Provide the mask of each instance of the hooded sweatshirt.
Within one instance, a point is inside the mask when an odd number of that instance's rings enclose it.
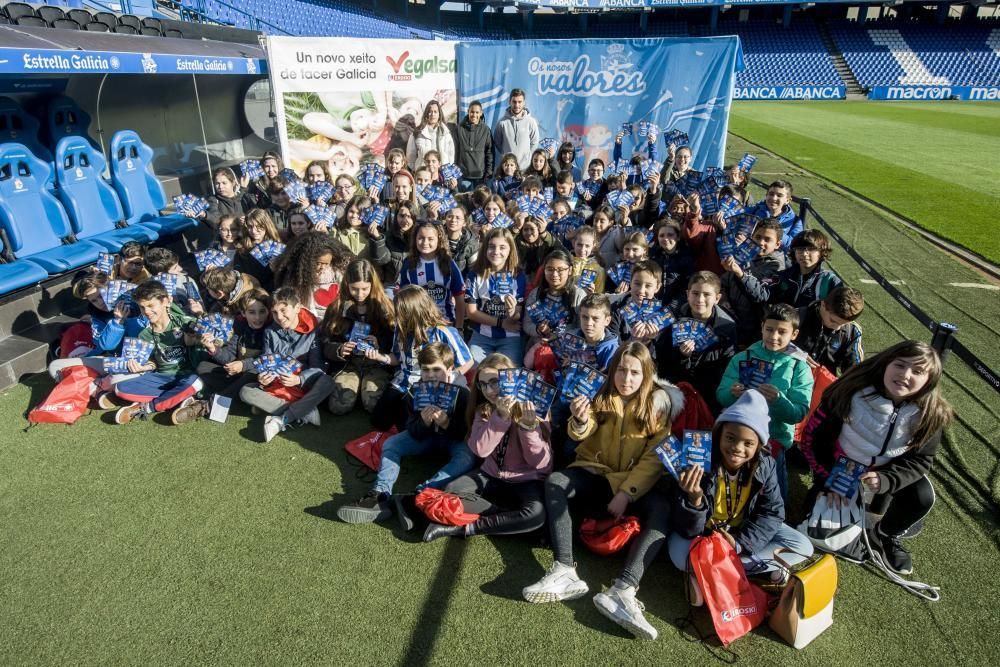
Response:
[[[273,354],[296,359],[304,365],[300,374],[304,382],[315,376],[323,373],[323,361],[321,349],[316,332],[317,321],[314,315],[304,307],[299,310],[299,319],[294,329],[283,329],[276,323],[272,322],[267,328],[264,334],[263,355]]]
[[[803,231],[804,225],[802,221],[795,213],[787,203],[776,217],[781,224],[783,229],[783,235],[781,245],[782,250],[788,252],[790,248],[791,242],[799,233]],[[762,201],[755,206],[747,209],[746,213],[750,216],[760,219],[769,219],[773,217],[766,205],[766,202]]]
[[[550,442],[550,427],[548,421],[540,420],[533,430],[526,430],[517,425],[509,418],[502,418],[497,410],[493,410],[488,420],[477,414],[471,428],[468,443],[473,453],[484,460],[480,469],[485,474],[493,478],[515,483],[544,479],[553,469],[553,454]]]
[[[517,158],[519,168],[523,171],[529,168],[531,155],[538,146],[541,138],[537,122],[526,107],[518,116],[513,115],[508,107],[504,115],[497,123],[494,129],[493,138],[497,155],[502,157],[504,154],[511,153]]]

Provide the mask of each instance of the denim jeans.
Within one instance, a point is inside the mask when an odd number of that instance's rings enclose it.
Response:
[[[801,562],[813,554],[813,545],[804,535],[786,524],[782,524],[776,533],[765,547],[751,554],[741,553],[740,557],[745,569],[749,573],[756,573],[778,569],[773,562],[774,552],[779,548],[788,548],[796,554],[785,554],[781,557],[791,565]],[[674,566],[682,571],[686,569],[691,540],[682,537],[673,532],[668,539],[668,551],[670,559]]]
[[[423,440],[416,440],[409,432],[404,430],[386,441],[383,447],[380,464],[374,487],[377,492],[391,494],[400,471],[400,461],[403,457],[419,455],[432,451],[448,451],[450,460],[429,479],[417,486],[417,492],[425,487],[443,488],[451,481],[467,472],[477,465],[478,460],[464,441],[451,441],[440,434]]]
[[[490,353],[499,352],[509,357],[516,367],[520,367],[523,361],[524,351],[523,337],[518,336],[499,338],[493,338],[482,335],[479,331],[473,331],[469,344],[470,351],[476,364],[481,363]]]

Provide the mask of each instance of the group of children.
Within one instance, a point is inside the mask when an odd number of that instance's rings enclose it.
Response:
[[[239,399],[263,415],[264,442],[295,425],[321,423],[320,407],[341,416],[362,405],[377,432],[399,431],[385,440],[375,482],[363,497],[338,509],[338,517],[352,524],[397,518],[408,531],[420,520],[418,492],[431,488],[458,495],[469,520],[460,526],[428,521],[423,537],[529,534],[546,526],[555,559],[542,578],[522,591],[530,603],[575,599],[590,590],[575,569],[573,531],[579,517],[637,517],[641,528],[631,542],[621,575],[593,601],[604,614],[639,637],[656,638],[635,595],[643,574],[665,545],[672,563],[685,570],[689,540],[710,530],[723,533],[755,579],[779,587],[788,575],[773,565],[774,550],[786,547],[805,560],[813,551],[811,541],[784,523],[788,481],[785,453],[799,448],[814,474],[818,496],[845,456],[864,472],[849,492],[884,517],[872,530],[873,544],[899,574],[912,571],[911,558],[899,541],[928,513],[934,497],[927,474],[951,411],[938,389],[941,363],[932,348],[911,340],[864,360],[861,344],[862,295],[823,266],[832,249],[823,232],[805,229],[790,208],[791,184],[776,180],[756,206],[746,190],[752,161],[713,171],[714,187],[690,168],[691,148],[668,143],[665,163],[647,170],[657,139],[650,133],[646,154],[620,160],[622,133],[616,143],[617,174],[604,178],[606,164],[593,159],[583,181],[572,156],[536,149],[525,175],[511,156],[501,157],[496,178],[478,185],[445,168],[435,150],[420,151],[421,164],[411,175],[402,151],[387,154],[385,173],[365,184],[344,173],[331,180],[325,164],[311,163],[301,177],[287,171],[276,154],[262,156],[260,177],[239,179],[226,167],[214,173],[216,194],[202,217],[214,240],[189,257],[132,243],[74,283],[74,295],[86,300],[94,347],[86,356],[54,361],[49,371],[57,380],[68,366],[83,364],[97,373],[95,400],[122,424],[167,410],[174,425],[206,417],[215,405]],[[446,463],[408,493],[395,492],[402,458],[435,454]],[[811,410],[815,370],[842,375],[827,391],[798,442],[795,429]],[[323,196],[296,200],[285,191],[299,178]]]

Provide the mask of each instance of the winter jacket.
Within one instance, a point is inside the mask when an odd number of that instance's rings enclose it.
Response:
[[[272,291],[274,279],[273,271],[270,265],[263,265],[256,259],[247,252],[237,252],[232,265],[232,268],[239,272],[242,276],[248,276],[260,286],[267,291]]]
[[[693,255],[685,243],[679,241],[672,253],[667,254],[659,244],[654,244],[650,252],[649,259],[657,264],[662,269],[662,285],[660,296],[663,302],[668,305],[676,301],[683,301],[687,289],[689,277],[695,272],[695,263]]]
[[[406,149],[406,160],[412,171],[423,164],[425,154],[433,149],[439,153],[442,164],[454,163],[456,154],[454,141],[451,132],[443,122],[439,122],[436,128],[425,126],[410,136]]]
[[[864,360],[864,353],[862,345],[862,328],[857,322],[849,322],[839,329],[833,330],[824,327],[820,313],[820,302],[816,302],[799,310],[800,323],[798,336],[795,341],[796,346],[835,375],[843,372]]]
[[[406,424],[406,429],[415,440],[422,441],[438,436],[454,442],[465,442],[468,432],[465,419],[470,395],[469,390],[465,387],[460,386],[454,409],[449,414],[449,425],[443,430],[433,423],[429,426],[424,422],[419,411],[413,409],[412,400],[405,401],[409,412]]]
[[[567,308],[569,319],[566,326],[571,329],[577,325],[577,309],[580,303],[586,296],[586,292],[572,284],[568,287],[567,294],[554,297],[550,294],[545,297],[562,303]],[[523,329],[530,338],[535,339],[539,337],[536,324],[526,313],[523,319]],[[527,309],[539,300],[539,289],[537,287],[529,292],[524,304],[525,314]]]
[[[553,454],[550,442],[550,427],[548,421],[540,420],[535,428],[529,431],[522,428],[507,418],[501,417],[497,410],[493,410],[488,420],[477,414],[470,431],[468,445],[473,453],[484,460],[480,471],[493,478],[516,483],[544,479],[553,469]],[[498,463],[502,458],[503,464]]]
[[[687,218],[682,228],[682,237],[694,255],[696,270],[700,271],[704,270],[709,271],[721,276],[724,272],[718,252],[717,245],[718,231],[715,225],[710,221],[703,220],[698,213],[690,213]]]
[[[761,255],[753,259],[740,278],[729,272],[724,273],[722,277],[723,293],[726,298],[729,310],[737,323],[738,342],[748,345],[760,339],[761,331],[760,323],[763,310],[758,299],[760,293],[776,280],[779,273],[785,269],[786,258],[784,253],[779,249],[767,255]]]
[[[238,218],[243,216],[248,209],[244,209],[244,202],[243,193],[238,192],[231,198],[227,198],[220,195],[212,195],[206,198],[209,204],[209,208],[206,213],[205,222],[209,224],[215,232],[218,228],[219,222],[222,217],[228,215],[232,215]]]
[[[295,359],[302,363],[303,368],[300,374],[304,383],[312,377],[323,373],[323,362],[319,340],[316,334],[317,322],[315,316],[303,307],[299,312],[299,320],[294,329],[284,329],[272,321],[265,331],[262,354],[273,354]]]
[[[261,208],[266,209],[271,206],[271,198],[267,191],[268,180],[263,176],[248,184],[247,188],[241,193],[241,205],[245,211],[249,211],[254,208]]]
[[[654,139],[653,141],[647,141],[644,145],[647,159],[655,161],[657,157],[657,147]],[[617,163],[622,157],[623,148],[622,143],[615,142],[613,148],[612,159],[613,163]],[[627,177],[626,183],[627,187],[637,183],[644,183],[641,174],[632,174]]]
[[[538,123],[526,107],[519,115],[513,116],[508,107],[501,119],[497,123],[493,131],[494,146],[498,159],[510,152],[516,157],[519,167],[523,171],[529,168],[532,152],[537,148],[541,138]]]
[[[781,245],[781,249],[787,253],[790,248],[791,242],[797,235],[803,231],[804,225],[802,221],[787,203],[777,217],[783,228],[783,235]],[[747,208],[746,214],[754,218],[764,220],[773,218],[765,202],[761,201],[755,206]]]
[[[368,311],[364,314],[358,313],[356,304],[350,303],[342,309],[342,317],[347,324],[341,334],[327,335],[321,332],[323,357],[331,363],[330,373],[334,374],[343,368],[346,362],[352,359],[362,359],[362,355],[355,355],[349,359],[340,358],[339,351],[341,345],[348,341],[354,323],[372,324],[371,334],[378,341],[377,346],[380,353],[387,354],[391,352],[394,334],[392,327],[376,328],[368,316]]]
[[[921,417],[919,408],[911,402],[896,406],[873,387],[869,387],[853,395],[849,421],[845,421],[830,413],[829,405],[822,401],[804,431],[800,448],[820,486],[824,483],[839,456],[843,455],[863,465],[871,467],[879,474],[880,494],[890,495],[918,480],[929,473],[941,441],[941,432],[935,433],[921,448],[912,447],[911,438]]]
[[[523,272],[528,276],[533,276],[544,261],[545,257],[554,249],[561,246],[552,234],[546,231],[541,234],[538,240],[532,244],[526,243],[519,234],[514,241],[516,245]]]
[[[95,336],[94,321],[92,318],[92,336],[95,347],[92,354],[87,356],[109,356],[119,349],[125,337],[137,337],[150,323],[144,315],[139,315],[134,317],[127,317],[122,323],[112,317],[103,321],[103,325]]]
[[[611,360],[620,344],[617,332],[608,327],[602,339],[596,343],[585,342],[585,348],[581,351],[574,354],[572,359],[561,359],[564,366],[571,361],[583,362],[603,372],[607,370]],[[567,330],[572,334],[584,340],[583,332],[577,328]]]
[[[464,178],[471,180],[487,179],[492,177],[494,166],[494,151],[492,134],[486,123],[482,120],[477,124],[473,125],[467,117],[452,128],[455,148],[455,164],[462,170]]]
[[[632,228],[616,224],[607,230],[603,236],[596,241],[595,255],[602,266],[606,269],[612,267],[620,261],[626,238],[628,234],[636,230]]]
[[[568,422],[568,436],[578,442],[575,461],[569,467],[582,467],[602,476],[608,481],[612,493],[623,492],[634,502],[650,490],[662,475],[664,469],[655,453],[655,448],[670,432],[670,423],[683,409],[683,394],[673,385],[665,385],[654,388],[654,403],[660,416],[658,431],[650,434],[644,433],[634,418],[634,406],[618,397],[611,398],[609,411],[598,414],[591,406],[589,418],[583,426],[574,418]]]
[[[385,237],[385,242],[386,248],[389,254],[389,261],[382,267],[383,271],[383,285],[391,285],[396,283],[402,270],[403,265],[410,251],[410,243],[409,234],[401,234],[396,226],[393,224],[390,231]]]
[[[730,390],[733,385],[739,383],[739,362],[753,359],[764,360],[774,364],[769,384],[777,388],[779,395],[769,406],[770,420],[770,437],[787,449],[792,445],[795,426],[806,417],[811,401],[814,382],[811,369],[800,351],[788,352],[775,352],[765,349],[761,340],[731,359],[716,392],[716,398],[723,407],[727,407],[736,401]]]
[[[751,297],[759,303],[785,303],[797,308],[807,306],[818,300],[822,300],[833,290],[844,285],[839,277],[830,270],[823,269],[822,263],[807,275],[803,275],[797,262],[792,264],[773,276],[771,280],[754,280],[745,278],[744,282]]]
[[[572,280],[574,284],[577,284],[581,275],[584,270],[594,271],[597,274],[593,284],[593,293],[599,294],[604,293],[606,282],[606,273],[595,257],[581,258],[574,256],[572,258]]]
[[[742,514],[743,520],[738,526],[731,527],[727,530],[737,543],[739,553],[757,553],[771,541],[784,521],[784,503],[779,488],[775,461],[764,452],[759,451],[750,483],[750,495]],[[715,508],[715,496],[718,491],[719,468],[715,467],[712,474],[703,475],[701,485],[704,495],[701,506],[697,508],[691,506],[686,493],[677,485],[673,486],[676,494],[671,510],[671,517],[675,530],[684,537],[690,539],[703,534]]]
[[[243,362],[243,372],[252,371],[254,359],[259,356],[264,348],[264,340],[267,328],[253,329],[242,316],[234,319],[233,332],[228,341],[221,347],[216,349],[215,353],[210,356],[211,360],[218,364],[222,365],[238,360]]]
[[[716,390],[727,366],[735,351],[736,337],[736,324],[724,310],[715,305],[712,315],[707,322],[717,337],[719,341],[702,352],[696,352],[686,358],[673,343],[673,326],[666,327],[660,334],[655,343],[657,366],[659,376],[672,382],[686,381],[692,385],[713,409],[717,409]],[[689,305],[685,302],[676,312],[678,319],[692,317]]]
[[[473,232],[468,228],[464,228],[460,237],[456,240],[449,239],[450,250],[452,258],[463,274],[470,269],[475,261],[476,256],[480,248],[480,242],[479,235]]]
[[[370,237],[364,227],[345,228],[337,227],[332,232],[333,238],[343,244],[359,259],[367,259],[377,267],[383,267],[391,262],[391,257],[387,248],[385,235],[381,233],[378,238]]]
[[[240,302],[244,295],[255,289],[260,287],[259,281],[248,273],[238,272],[236,284],[232,292],[227,296],[216,302],[214,310],[233,316],[238,315],[240,308]],[[256,260],[251,257],[249,259],[256,263]]]

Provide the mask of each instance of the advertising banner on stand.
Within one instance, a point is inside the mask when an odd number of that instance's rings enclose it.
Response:
[[[384,163],[384,155],[395,146],[404,149],[414,127],[420,122],[425,105],[433,99],[440,103],[446,122],[454,122],[457,114],[455,43],[445,41],[326,38],[269,37],[267,43],[268,60],[282,151],[286,164],[302,174],[310,161],[318,160],[326,162],[333,177],[343,173],[356,174],[361,164],[374,161]]]
[[[609,40],[539,40],[460,43],[457,49],[462,113],[473,99],[482,101],[486,118],[492,126],[507,112],[509,92],[516,87],[526,91],[526,107],[538,123],[541,136],[575,144],[583,165],[592,158],[610,159],[616,134],[625,122],[635,130],[623,139],[623,156],[628,157],[643,147],[647,137],[639,137],[639,123],[654,124],[660,136],[657,148],[662,159],[665,154],[663,133],[674,129],[687,133],[693,152],[693,168],[723,165],[728,118],[737,69],[743,69],[742,54],[737,36],[704,38]]]

